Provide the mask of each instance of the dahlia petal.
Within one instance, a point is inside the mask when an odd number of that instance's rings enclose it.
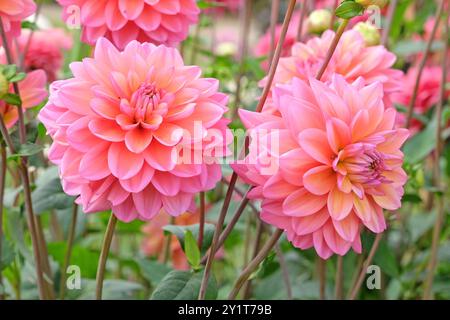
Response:
[[[311,234],[323,226],[328,220],[330,216],[329,217],[328,209],[324,208],[314,214],[308,216],[292,218],[292,227],[297,235],[304,235]]]
[[[110,170],[113,175],[120,179],[127,179],[131,178],[137,174],[141,169],[144,163],[144,158],[142,154],[136,154],[129,151],[123,143],[112,143],[108,151],[108,165]]]
[[[131,194],[133,199],[134,204],[138,211],[141,218],[144,218],[145,220],[149,220],[155,217],[159,212],[162,206],[161,196],[153,187],[149,186],[140,192]]]
[[[157,170],[162,171],[168,171],[172,170],[176,166],[178,159],[176,151],[176,148],[163,145],[156,141],[153,141],[147,149],[146,148],[143,154],[146,162],[151,166]]]
[[[292,193],[284,200],[283,205],[283,210],[287,215],[299,217],[305,216],[313,214],[321,209],[326,205],[327,197],[325,196],[319,196],[309,193],[306,189],[302,188]]]
[[[144,8],[144,2],[141,0],[119,0],[118,5],[121,13],[125,18],[129,20],[133,20],[137,18],[142,12]]]
[[[341,220],[338,220],[332,219],[332,222],[338,234],[345,240],[351,242],[353,242],[355,239],[359,234],[359,225],[360,225],[359,221],[357,217],[354,213],[350,213],[347,217]]]
[[[328,141],[326,133],[324,131],[317,129],[313,128],[311,129],[307,129],[301,132],[298,137],[300,145],[304,151],[310,155],[314,159],[324,164],[330,165],[333,156],[333,152],[330,147]]]
[[[305,189],[312,193],[316,195],[323,195],[328,193],[336,184],[336,176],[331,168],[327,166],[319,166],[311,169],[306,172],[303,176],[303,182]]]
[[[150,144],[152,140],[153,136],[152,131],[145,129],[141,127],[137,127],[125,133],[125,143],[129,151],[138,154],[142,153]]]
[[[347,217],[353,207],[353,195],[351,194],[345,193],[341,191],[336,187],[331,190],[331,191],[328,195],[327,204],[331,217],[336,220],[341,220]]]
[[[171,173],[156,171],[153,178],[151,182],[152,182],[153,186],[161,193],[164,195],[169,196],[175,196],[179,193],[180,189],[180,182],[181,182],[180,178],[173,175]]]
[[[125,140],[125,132],[119,127],[115,121],[100,119],[97,118],[90,121],[88,126],[90,130],[93,134],[99,138],[112,142],[119,142]]]
[[[113,206],[113,212],[116,217],[120,220],[124,222],[130,222],[135,219],[137,218],[138,214],[131,196],[129,196],[127,200],[126,200],[122,203],[116,206]]]
[[[81,176],[87,179],[95,180],[99,180],[109,176],[111,172],[108,167],[108,160],[106,155],[106,151],[110,145],[107,143],[102,143],[91,149],[85,153],[81,160],[79,167],[79,171]]]
[[[136,193],[140,192],[147,187],[150,183],[155,171],[153,168],[148,165],[144,163],[142,169],[138,174],[133,177],[129,179],[119,181],[122,187],[127,191],[132,193]]]
[[[192,199],[192,194],[184,193],[179,193],[178,195],[170,197],[171,196],[162,196],[162,200],[163,206],[166,212],[171,215],[174,216],[178,216],[183,213],[185,213],[188,209],[191,203]]]

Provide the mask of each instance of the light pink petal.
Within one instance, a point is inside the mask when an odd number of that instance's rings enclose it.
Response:
[[[108,151],[108,165],[110,170],[113,175],[120,179],[127,179],[131,178],[137,174],[141,169],[144,163],[144,159],[143,155],[133,153],[128,150],[123,143],[112,143]]]
[[[309,192],[305,189],[301,188],[291,194],[284,200],[283,205],[283,210],[287,215],[299,217],[305,216],[313,214],[323,208],[326,204],[327,200],[327,196],[318,196],[313,194]]]
[[[305,188],[310,192],[317,195],[323,195],[328,193],[336,184],[336,176],[333,170],[330,167],[322,165],[324,166],[318,166],[311,169],[306,172],[303,176],[303,183]]]
[[[331,217],[336,220],[341,220],[347,217],[353,207],[353,195],[350,193],[345,193],[341,191],[336,187],[331,190],[331,191],[328,195],[327,204]]]

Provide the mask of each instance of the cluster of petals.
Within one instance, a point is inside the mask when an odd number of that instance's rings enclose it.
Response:
[[[66,193],[74,195],[87,213],[112,209],[113,213],[122,221],[130,221],[134,219],[150,220],[163,208],[169,215],[176,216],[184,212],[191,206],[195,193],[212,189],[221,177],[221,167],[217,160],[228,153],[226,145],[230,140],[231,133],[227,127],[228,121],[222,117],[226,111],[227,96],[218,91],[218,80],[209,78],[202,78],[200,67],[185,65],[179,53],[175,48],[133,41],[121,52],[107,39],[102,38],[97,43],[93,58],[87,58],[69,65],[75,77],[52,83],[49,101],[39,115],[53,141],[48,158],[59,166],[63,187]]]
[[[46,89],[47,79],[44,71],[40,70],[34,70],[36,71],[29,72],[23,80],[18,83],[19,90],[22,103],[22,108],[27,109],[35,107],[44,101],[48,94]],[[0,100],[0,115],[3,119],[7,128],[11,128],[18,121],[18,111],[17,106],[9,104],[2,100]],[[13,86],[11,84],[9,90],[10,93],[14,93]],[[1,57],[0,60],[4,60]]]
[[[59,4],[63,6],[63,19],[68,23],[79,23],[82,28],[82,41],[93,45],[101,37],[105,37],[114,43],[119,49],[123,49],[130,41],[135,40],[157,44],[174,45],[184,40],[188,36],[189,26],[197,22],[200,11],[195,0],[71,0],[58,0]]]
[[[392,53],[382,46],[366,46],[365,42],[360,33],[352,29],[345,32],[342,36],[324,74],[320,80],[328,82],[333,74],[340,74],[350,83],[361,77],[368,83],[381,82],[385,93],[384,102],[388,108],[392,105],[390,99],[392,94],[401,90],[403,72],[392,68],[396,60],[396,56]],[[325,59],[328,50],[335,35],[333,31],[327,30],[319,37],[315,37],[304,43],[299,42],[293,45],[291,55],[280,59],[274,78],[274,83],[289,83],[294,77],[305,79],[316,76]],[[263,87],[268,78],[264,78],[259,84]]]
[[[3,27],[8,37],[16,37],[20,34],[21,28],[21,22],[28,17],[33,14],[36,10],[36,5],[33,0],[0,0],[0,17],[2,21]]]
[[[382,83],[378,81],[367,85],[362,77],[350,84],[340,75],[334,74],[327,84],[311,78],[304,80],[295,77],[290,84],[276,86],[272,92],[273,102],[280,113],[272,114],[267,112],[259,113],[241,110],[240,117],[249,132],[251,140],[247,157],[233,164],[233,168],[243,180],[253,186],[250,197],[262,200],[261,220],[285,231],[288,239],[295,246],[302,249],[314,247],[321,258],[328,259],[333,253],[344,255],[351,247],[357,252],[361,252],[360,231],[364,226],[376,234],[387,228],[382,209],[393,210],[399,209],[407,176],[402,168],[403,156],[400,148],[408,136],[408,130],[395,128],[396,109],[384,107]]]
[[[45,71],[49,82],[53,82],[57,78],[57,74],[63,65],[64,61],[64,50],[69,50],[72,46],[72,39],[62,29],[53,29],[37,30],[33,31],[33,35],[30,37],[31,30],[27,29],[17,38],[18,50],[21,53],[26,52],[24,59],[24,66],[26,71],[41,69]]]

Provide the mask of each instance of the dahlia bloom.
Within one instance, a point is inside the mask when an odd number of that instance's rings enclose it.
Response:
[[[40,70],[36,70],[27,74],[25,78],[18,83],[20,95],[22,102],[22,108],[27,109],[37,106],[45,100],[48,94],[46,88],[47,79],[44,71]],[[11,128],[18,120],[18,115],[17,106],[7,104],[2,100],[0,100],[0,116],[2,116],[7,128]],[[14,91],[12,85],[11,84],[9,90],[12,94]]]
[[[401,90],[401,85],[402,71],[394,69],[392,67],[396,59],[395,55],[387,50],[382,46],[366,46],[365,42],[360,33],[354,30],[344,32],[321,80],[325,81],[329,81],[332,75],[336,73],[342,75],[348,82],[352,82],[362,76],[367,84],[373,83],[378,81],[382,83],[385,94],[384,102],[387,106],[391,106],[390,97],[392,93],[397,92]],[[275,74],[274,83],[288,83],[295,77],[306,79],[310,77],[315,77],[322,65],[335,33],[330,30],[326,30],[321,37],[316,37],[311,39],[305,43],[296,43],[292,48],[292,54],[288,57],[281,58]],[[260,83],[260,86],[264,86],[267,81],[265,77]]]
[[[31,30],[26,29],[17,40],[18,44],[19,52],[24,52],[26,49],[26,55],[24,61],[26,71],[41,69],[45,71],[49,82],[56,81],[57,73],[63,65],[64,56],[63,54],[63,50],[69,50],[72,46],[72,40],[62,29],[56,29],[38,30],[34,31],[30,42],[29,42]]]
[[[96,45],[94,57],[70,64],[74,77],[67,80],[57,81],[52,84],[49,101],[39,114],[39,118],[44,124],[53,140],[48,159],[59,166],[64,191],[71,195],[79,195],[77,202],[82,205],[85,212],[96,212],[110,209],[120,220],[128,222],[134,219],[151,220],[162,208],[175,217],[186,211],[191,204],[196,193],[212,189],[221,177],[221,167],[216,160],[227,153],[226,140],[231,141],[231,133],[227,128],[228,121],[222,117],[226,110],[227,96],[218,92],[218,80],[201,77],[201,68],[194,66],[185,66],[179,52],[173,48],[134,41],[128,44],[123,52],[118,51],[108,40],[101,38]]]
[[[9,37],[15,37],[19,36],[21,29],[21,21],[28,17],[34,13],[36,9],[36,5],[33,0],[0,0],[0,17],[2,21],[5,31]]]
[[[188,36],[189,26],[197,22],[200,11],[195,0],[80,0],[58,0],[59,4],[63,6],[63,20],[71,22],[74,13],[72,9],[75,4],[80,10],[80,14],[82,30],[82,41],[93,45],[101,37],[105,37],[114,43],[119,49],[123,49],[130,41],[135,40],[157,44],[174,45],[184,40]]]
[[[395,108],[385,108],[383,104],[383,89],[380,81],[365,86],[362,77],[350,84],[340,75],[332,75],[329,84],[311,78],[305,81],[295,77],[291,84],[278,86],[273,89],[273,102],[280,112],[279,116],[268,113],[258,113],[240,110],[240,117],[250,134],[251,141],[246,159],[233,164],[233,168],[243,180],[255,187],[249,197],[262,200],[261,220],[285,231],[288,239],[295,246],[302,249],[314,247],[320,257],[327,259],[334,253],[343,255],[351,248],[361,253],[360,231],[363,226],[376,233],[382,232],[387,227],[382,209],[393,210],[399,209],[407,176],[402,168],[403,156],[400,148],[408,136],[408,130],[394,128],[396,113]]]
[[[439,101],[441,81],[442,68],[438,66],[425,66],[419,83],[418,92],[414,108],[414,112],[418,114],[423,114],[430,110]],[[403,84],[402,91],[395,94],[392,97],[393,102],[403,106],[408,107],[410,104],[417,77],[418,69],[417,67],[411,67],[407,72],[403,78]],[[411,131],[415,132],[420,130],[423,126],[421,122],[415,119],[412,119],[411,127]],[[450,90],[446,90],[446,97],[450,96]],[[400,125],[404,119],[400,119]]]

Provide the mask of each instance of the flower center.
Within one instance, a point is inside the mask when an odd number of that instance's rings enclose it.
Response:
[[[145,83],[140,86],[137,91],[133,93],[130,103],[134,110],[134,117],[137,122],[146,122],[146,120],[150,120],[154,111],[158,108],[162,95],[161,90],[157,89],[155,85]]]

